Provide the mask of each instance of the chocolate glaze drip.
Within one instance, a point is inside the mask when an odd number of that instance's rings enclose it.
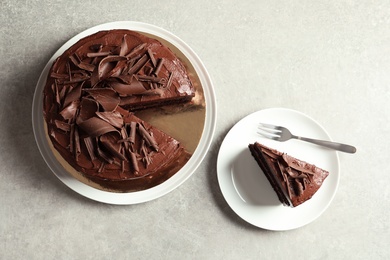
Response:
[[[321,186],[323,182],[329,174],[329,172],[306,162],[293,157],[286,154],[260,144],[257,142],[248,146],[253,156],[256,160],[279,197],[279,200],[285,205],[295,207],[310,199],[317,191]]]
[[[130,190],[138,190],[154,186],[168,178],[191,157],[176,140],[136,117],[131,111],[173,103],[190,101],[194,95],[195,91],[184,66],[170,50],[157,41],[128,30],[100,31],[81,40],[69,49],[55,61],[50,71],[44,91],[44,114],[50,138],[54,146],[69,164],[89,178],[108,187]],[[118,182],[127,180],[138,180],[126,184]]]

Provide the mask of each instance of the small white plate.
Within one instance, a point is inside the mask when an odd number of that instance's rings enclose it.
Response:
[[[39,149],[44,159],[49,167],[53,172],[63,183],[76,192],[88,198],[101,202],[112,204],[119,204],[123,205],[140,203],[152,200],[160,197],[175,189],[191,176],[203,160],[210,146],[215,129],[216,121],[216,100],[212,83],[209,75],[201,60],[193,50],[184,42],[176,36],[169,32],[156,26],[144,23],[128,21],[122,21],[98,25],[82,32],[72,38],[67,42],[54,54],[45,67],[38,81],[33,99],[32,112],[32,121],[35,138]],[[43,91],[48,73],[53,61],[67,49],[81,39],[99,31],[113,29],[127,29],[136,31],[147,34],[166,42],[175,48],[175,53],[184,56],[191,64],[198,77],[203,90],[206,107],[204,127],[202,135],[198,144],[189,161],[173,176],[161,184],[146,190],[136,192],[124,193],[117,193],[104,191],[94,188],[79,181],[73,177],[62,167],[53,154],[49,146],[44,129],[43,106]]]
[[[293,110],[281,108],[270,108],[253,113],[240,120],[227,134],[220,148],[217,164],[217,171],[219,184],[224,197],[229,205],[242,219],[255,226],[270,230],[289,230],[303,226],[313,221],[323,213],[334,198],[339,182],[339,161],[337,152],[301,141],[295,140],[290,140],[286,142],[280,142],[261,137],[257,132],[258,122],[285,126],[298,135],[326,140],[331,140],[324,128],[308,116]],[[308,201],[294,208],[283,206],[279,201],[276,194],[249,151],[248,145],[256,141],[303,160],[329,171],[329,175],[315,195]]]

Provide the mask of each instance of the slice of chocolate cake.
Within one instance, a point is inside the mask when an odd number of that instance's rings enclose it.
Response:
[[[329,174],[329,172],[304,161],[298,159],[256,142],[253,144],[249,144],[250,151],[275,191],[280,201],[286,206],[296,207],[297,206],[312,198],[312,197],[319,189],[326,178]]]

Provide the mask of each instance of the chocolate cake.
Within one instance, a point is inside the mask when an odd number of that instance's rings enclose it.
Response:
[[[150,188],[168,179],[180,169],[189,159],[191,155],[176,139],[137,117],[133,112],[149,108],[190,102],[195,95],[195,89],[187,73],[185,66],[170,49],[158,41],[133,31],[125,30],[112,30],[99,32],[81,39],[56,59],[50,70],[44,90],[44,100],[43,109],[49,139],[60,156],[79,173],[104,188],[120,191],[135,191]]]
[[[265,146],[257,142],[253,144],[249,144],[249,148],[253,156],[265,175],[275,191],[281,203],[286,206],[296,207],[297,206],[312,198],[321,186],[326,178],[329,174],[329,172],[304,161],[298,159],[276,150]]]

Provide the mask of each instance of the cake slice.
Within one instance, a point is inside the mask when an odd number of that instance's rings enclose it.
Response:
[[[286,206],[296,207],[297,206],[312,198],[321,186],[329,174],[329,172],[304,161],[298,159],[276,150],[256,142],[248,146],[253,156],[267,178],[272,187],[275,191],[281,203]]]

